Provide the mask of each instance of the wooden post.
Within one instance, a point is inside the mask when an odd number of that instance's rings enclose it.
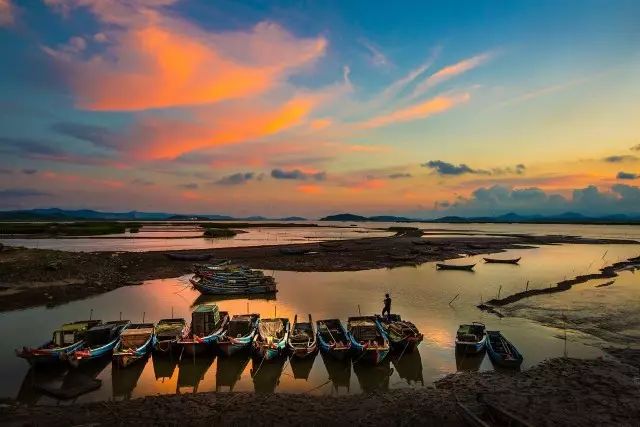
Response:
[[[90,315],[89,320],[92,320],[93,313],[93,309],[90,309]]]
[[[502,285],[500,285],[498,292],[497,300],[498,298],[498,300],[500,299],[500,295],[502,287]]]
[[[528,291],[529,283],[529,279],[526,284],[526,287],[525,292]]]
[[[172,305],[171,310],[171,318],[175,317],[174,316],[174,309]]]
[[[142,321],[142,323],[144,323],[146,312],[143,312]]]
[[[122,320],[122,312],[120,312],[119,315],[119,320]]]
[[[361,316],[361,309],[359,304],[358,303],[358,308],[359,316]]]

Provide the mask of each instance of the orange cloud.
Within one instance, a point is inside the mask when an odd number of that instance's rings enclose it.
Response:
[[[425,93],[428,89],[453,77],[464,73],[477,67],[489,61],[494,55],[490,53],[483,53],[461,61],[443,68],[438,71],[427,78],[422,82],[416,86],[412,95],[413,98],[418,97]]]
[[[322,118],[320,119],[316,119],[312,121],[311,121],[310,125],[311,129],[315,130],[319,130],[324,129],[331,125],[333,122],[331,119],[327,118]]]
[[[15,11],[13,6],[10,0],[0,0],[0,27],[8,27],[14,24],[15,20]]]

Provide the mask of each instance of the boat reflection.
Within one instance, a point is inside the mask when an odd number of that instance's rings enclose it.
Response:
[[[290,357],[290,363],[294,378],[295,379],[301,379],[308,380],[309,376],[314,364],[317,353],[314,353],[304,358]]]
[[[353,368],[359,383],[361,390],[366,393],[378,391],[387,391],[389,388],[390,378],[394,371],[390,366],[390,359],[388,357],[380,363],[376,365],[355,362],[354,360]]]
[[[113,398],[125,400],[131,399],[133,392],[137,385],[139,379],[148,361],[149,355],[144,358],[137,361],[126,368],[122,368],[113,362],[111,371],[112,375],[112,384]]]
[[[484,350],[478,353],[467,353],[463,350],[458,350],[456,347],[455,355],[456,363],[456,367],[457,371],[478,371],[486,354]]]
[[[332,383],[332,392],[334,389],[336,393],[339,393],[342,386],[345,390],[348,394],[350,388],[351,370],[351,359],[338,360],[330,356],[320,353],[329,376],[329,379]]]
[[[400,377],[406,381],[408,385],[419,384],[424,386],[423,369],[421,356],[418,348],[409,353],[405,352],[404,354],[391,354],[391,361],[393,364]]]
[[[154,353],[152,356],[153,367],[155,379],[163,382],[171,378],[174,374],[176,368],[178,364],[178,357],[170,353],[165,354],[163,353]]]
[[[181,393],[183,388],[194,393],[198,391],[199,384],[203,380],[206,373],[212,364],[216,356],[212,354],[204,354],[200,356],[195,357],[191,356],[183,356],[178,365],[179,368],[176,393]]]
[[[227,357],[220,356],[217,361],[216,382],[216,391],[227,391],[231,392],[236,384],[241,378],[243,372],[248,364],[250,357],[250,352],[244,351]]]
[[[254,387],[256,393],[273,393],[279,384],[284,367],[285,362],[287,361],[287,357],[277,357],[271,360],[267,360],[259,358],[253,357],[251,373],[253,379]]]
[[[213,302],[213,303],[221,301],[238,300],[263,300],[267,301],[276,300],[276,293],[265,293],[263,294],[235,295],[212,295],[200,294],[191,304],[192,309],[199,305]]]

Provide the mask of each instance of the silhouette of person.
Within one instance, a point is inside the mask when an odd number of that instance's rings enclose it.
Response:
[[[382,316],[388,315],[392,314],[391,313],[391,303],[392,301],[388,293],[386,295],[385,293],[384,306],[384,307],[382,311]]]

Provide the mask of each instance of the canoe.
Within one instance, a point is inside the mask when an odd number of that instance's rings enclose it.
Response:
[[[229,313],[220,311],[216,303],[208,303],[197,306],[192,313],[192,318],[191,325],[186,334],[177,340],[176,345],[180,347],[183,354],[192,355],[198,355],[212,351],[215,344],[224,331],[226,326],[229,321]]]
[[[85,334],[88,329],[101,323],[101,320],[86,320],[63,324],[59,329],[54,331],[51,340],[36,348],[23,347],[22,349],[15,351],[17,356],[27,360],[31,365],[50,364],[55,364],[65,362],[73,352],[81,348],[84,344],[84,338]]]
[[[179,339],[187,333],[187,324],[185,319],[181,318],[168,318],[166,319],[162,319],[157,323],[155,327],[156,341],[153,350],[157,353],[163,353],[167,354],[176,350],[180,347],[176,344]]]
[[[356,357],[353,363],[362,362],[377,365],[383,361],[389,353],[390,349],[389,341],[387,336],[376,320],[375,316],[358,316],[348,318],[347,327],[352,344],[352,348]]]
[[[485,324],[478,322],[472,322],[472,324],[464,324],[459,326],[456,336],[455,342],[457,351],[461,351],[463,353],[478,353],[484,350],[486,341],[485,328]]]
[[[437,263],[436,266],[438,270],[458,270],[469,271],[473,271],[474,268],[476,264],[472,264],[460,265],[449,264]]]
[[[105,356],[110,355],[120,339],[121,333],[132,323],[128,320],[119,320],[117,321],[112,321],[97,325],[87,330],[85,337],[84,345],[70,355],[69,360],[71,364],[76,365],[81,362]]]
[[[487,258],[484,258],[485,263],[490,263],[511,264],[518,264],[522,257],[511,259]]]
[[[183,261],[204,261],[208,260],[213,256],[210,254],[200,254],[178,253],[164,253],[169,259]]]
[[[376,316],[376,321],[386,334],[393,349],[405,352],[411,352],[423,341],[423,335],[413,323],[408,321],[403,321],[399,315],[395,314],[391,314],[387,316]]]
[[[321,352],[338,360],[343,360],[347,358],[351,350],[351,340],[347,331],[342,323],[339,319],[328,319],[317,321],[317,340],[318,346]]]
[[[315,327],[312,318],[311,313],[308,316],[308,322],[298,322],[297,314],[295,315],[293,324],[287,343],[293,357],[300,358],[306,358],[316,354],[318,348],[317,344]]]
[[[523,361],[523,357],[516,347],[502,335],[500,331],[486,331],[487,340],[486,343],[487,352],[493,363],[501,367],[514,368],[519,368]]]
[[[272,360],[280,357],[286,354],[288,337],[290,332],[290,321],[286,318],[270,318],[266,319],[260,319],[258,323],[258,331],[254,338],[253,345],[254,353],[260,358],[266,360]]]
[[[144,358],[151,353],[155,342],[155,332],[153,323],[141,323],[137,324],[131,324],[121,333],[119,341],[113,350],[113,362],[121,368],[125,368],[138,361]]]
[[[250,349],[254,338],[257,332],[258,322],[260,318],[260,314],[245,314],[241,315],[233,315],[218,340],[216,344],[222,353],[228,356],[235,354],[244,350]]]

